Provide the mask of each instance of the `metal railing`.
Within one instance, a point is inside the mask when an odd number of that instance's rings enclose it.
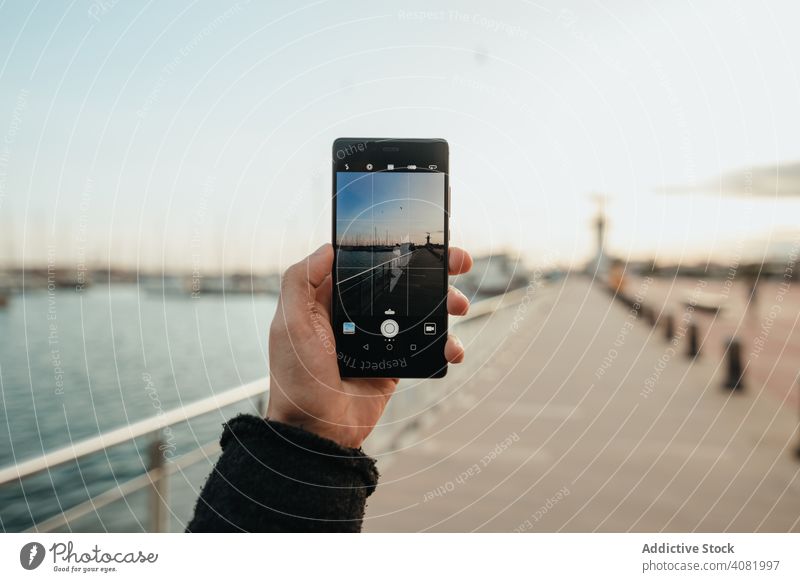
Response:
[[[153,532],[167,531],[169,524],[168,485],[169,476],[185,468],[205,460],[219,451],[219,445],[217,440],[202,445],[168,463],[164,463],[162,434],[165,429],[217,411],[228,406],[258,397],[257,408],[263,414],[265,410],[269,387],[268,379],[262,379],[214,395],[168,411],[66,446],[40,456],[0,469],[0,487],[11,484],[58,467],[130,442],[137,438],[148,437],[152,439],[148,448],[148,468],[144,473],[111,488],[32,526],[28,531],[47,532],[66,525],[141,490],[150,489],[149,530]],[[453,323],[460,324],[494,313],[498,310],[518,304],[529,292],[528,288],[523,288],[474,303],[468,314]]]
[[[162,452],[162,431],[167,428],[193,419],[254,397],[259,397],[258,409],[263,412],[268,392],[268,379],[263,379],[231,389],[180,407],[74,443],[37,457],[0,470],[0,486],[12,483],[130,442],[135,439],[148,436],[152,438],[149,448],[149,468],[145,473],[110,489],[33,526],[29,531],[47,532],[67,524],[140,490],[152,488],[149,531],[161,532],[167,529],[168,512],[167,503],[167,479],[172,473],[205,459],[219,449],[217,441],[205,444],[165,465]]]

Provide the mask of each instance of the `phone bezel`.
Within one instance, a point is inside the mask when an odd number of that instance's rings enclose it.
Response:
[[[351,370],[342,368],[340,359],[340,368],[346,377],[439,378],[447,374],[447,362],[444,356],[444,349],[449,325],[446,307],[446,297],[449,281],[448,265],[449,255],[450,190],[449,173],[449,144],[445,139],[375,138],[338,138],[332,144],[332,205],[331,240],[334,247],[334,259],[332,275],[332,284],[335,291],[337,268],[336,236],[337,218],[337,171],[382,171],[388,163],[394,163],[396,168],[405,168],[412,163],[417,165],[415,172],[439,172],[444,174],[444,207],[443,228],[444,252],[443,287],[445,294],[442,302],[441,313],[437,313],[444,323],[444,328],[439,336],[445,338],[441,343],[441,358],[431,369],[417,370],[421,363],[390,373],[383,373],[378,369],[350,375]],[[338,341],[342,334],[335,326],[335,299],[332,294],[331,316],[334,338]],[[373,163],[373,170],[366,169],[366,163]],[[437,169],[431,170],[427,166],[435,164]],[[409,170],[401,169],[395,171],[402,172]]]

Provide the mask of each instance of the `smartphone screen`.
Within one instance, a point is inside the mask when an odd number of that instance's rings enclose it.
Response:
[[[447,336],[448,240],[449,201],[448,144],[443,140],[349,139],[335,140],[333,151],[333,241],[335,253],[332,286],[332,321],[342,377],[387,377],[410,378],[443,377],[447,372],[444,348]]]

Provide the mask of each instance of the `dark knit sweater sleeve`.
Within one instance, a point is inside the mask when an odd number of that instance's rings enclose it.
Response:
[[[360,450],[345,448],[332,441],[292,426],[247,415],[239,415],[225,424],[221,440],[222,453],[206,482],[196,503],[194,516],[187,527],[187,532],[360,532],[367,498],[374,491],[378,478],[375,461]]]

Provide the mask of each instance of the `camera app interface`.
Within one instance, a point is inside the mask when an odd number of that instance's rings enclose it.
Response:
[[[437,172],[387,170],[372,172],[337,172],[336,199],[336,281],[334,293],[337,334],[349,349],[368,359],[411,357],[419,355],[435,342],[445,323],[444,309],[446,278],[445,225],[445,187],[444,174]]]

